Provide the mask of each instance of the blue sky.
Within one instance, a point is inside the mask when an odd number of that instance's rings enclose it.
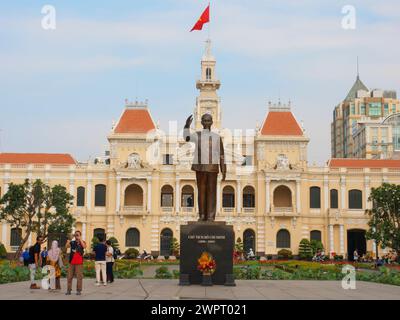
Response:
[[[125,98],[143,100],[148,99],[153,117],[166,130],[169,120],[177,120],[180,126],[193,110],[196,96],[195,81],[200,75],[200,63],[207,32],[188,32],[208,2],[202,0],[90,1],[36,1],[21,0],[0,2],[0,128],[1,139],[0,152],[69,152],[81,161],[102,154],[113,119],[117,120],[123,109]],[[357,54],[360,58],[361,78],[369,88],[400,89],[399,45],[400,3],[395,0],[374,1],[364,0],[343,1],[333,0],[280,0],[260,1],[214,0],[211,7],[213,51],[217,61],[217,73],[222,83],[220,94],[222,101],[224,127],[248,129],[261,124],[266,114],[268,101],[291,100],[296,118],[303,122],[311,141],[309,147],[309,162],[323,163],[330,157],[330,125],[333,108],[345,96],[355,80]],[[47,32],[41,28],[41,9],[45,4],[53,5],[57,11],[57,30]],[[354,5],[357,15],[357,27],[354,31],[341,29],[342,7],[348,4]]]

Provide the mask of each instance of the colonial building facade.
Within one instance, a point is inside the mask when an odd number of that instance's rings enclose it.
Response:
[[[222,128],[222,110],[217,91],[221,85],[215,73],[216,61],[211,54],[211,45],[208,41],[206,50],[201,62],[201,78],[196,83],[199,93],[194,110],[194,128],[199,129],[201,115],[207,112],[213,115],[215,130],[223,136],[228,171],[226,181],[217,180],[217,221],[224,221],[234,226],[235,237],[243,239],[246,251],[251,248],[259,255],[276,254],[281,248],[290,249],[296,255],[300,240],[304,238],[321,240],[327,252],[351,256],[355,248],[361,253],[376,250],[373,240],[365,240],[368,218],[364,211],[372,205],[368,200],[371,188],[380,186],[384,182],[400,184],[400,160],[331,159],[322,167],[308,166],[307,147],[309,140],[293,115],[290,105],[271,104],[261,127],[241,132]],[[147,103],[127,102],[122,114],[108,136],[109,148],[105,156],[88,163],[77,163],[72,156],[65,154],[0,154],[0,194],[4,195],[10,182],[21,183],[26,179],[41,179],[50,185],[63,184],[75,198],[71,211],[76,220],[74,228],[82,231],[83,239],[89,241],[99,232],[118,238],[122,250],[133,247],[142,250],[151,251],[154,256],[171,256],[171,238],[179,238],[180,226],[197,219],[197,192],[194,173],[190,169],[193,152],[193,146],[183,140],[182,131],[173,129],[168,134],[161,131],[154,122]],[[0,231],[0,239],[11,252],[18,244],[20,231],[3,222]]]

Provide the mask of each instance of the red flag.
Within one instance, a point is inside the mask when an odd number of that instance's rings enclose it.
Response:
[[[202,14],[196,23],[191,30],[191,32],[194,30],[202,30],[204,24],[209,22],[210,20],[210,13],[209,6],[210,8],[209,4]]]

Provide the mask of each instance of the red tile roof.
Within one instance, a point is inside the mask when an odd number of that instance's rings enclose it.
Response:
[[[76,162],[72,156],[68,154],[57,154],[35,153],[0,153],[0,163],[13,164],[76,164]]]
[[[114,128],[114,133],[146,133],[151,130],[155,129],[155,125],[152,119],[148,110],[144,108],[142,109],[126,109],[122,115],[115,129]]]
[[[332,159],[328,162],[329,167],[335,167],[358,168],[400,168],[400,160],[394,160],[390,159],[386,160],[375,159],[377,160],[371,159]]]
[[[270,111],[268,114],[261,131],[261,135],[273,135],[294,136],[302,136],[303,132],[293,115],[291,111]]]

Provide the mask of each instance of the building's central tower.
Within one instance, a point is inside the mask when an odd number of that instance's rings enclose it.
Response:
[[[211,41],[209,38],[206,42],[205,52],[201,61],[201,79],[196,82],[196,86],[200,93],[196,100],[196,105],[194,113],[195,126],[196,130],[201,128],[201,116],[206,113],[211,114],[214,122],[213,127],[217,129],[221,129],[221,118],[220,99],[217,94],[217,91],[220,87],[220,81],[217,79],[215,70],[216,62],[215,58],[211,55]]]

